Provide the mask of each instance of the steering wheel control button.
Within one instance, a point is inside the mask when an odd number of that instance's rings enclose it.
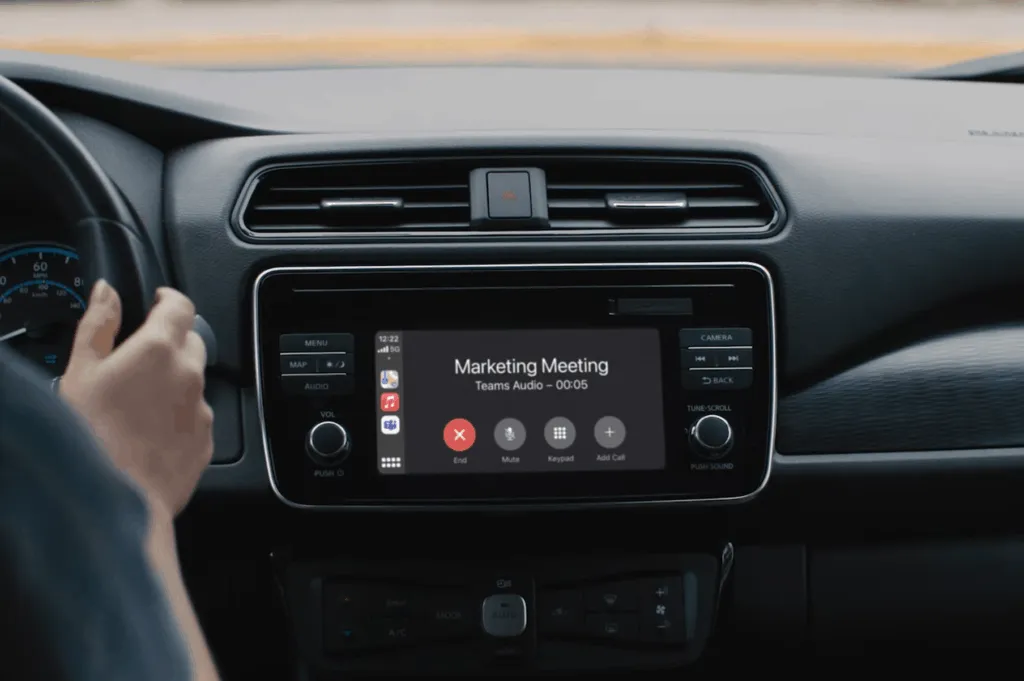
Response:
[[[728,421],[724,418],[714,414],[701,417],[692,427],[690,433],[690,441],[697,454],[707,459],[717,459],[726,455],[732,447],[734,439],[732,428]]]
[[[282,375],[296,375],[313,374],[317,372],[317,356],[309,354],[285,354],[280,356],[281,370]]]
[[[488,172],[487,177],[488,215],[491,219],[525,219],[533,216],[532,206],[530,177],[527,172]]]
[[[354,335],[344,333],[321,333],[319,334],[285,334],[280,336],[280,353],[352,353],[354,348]]]
[[[626,437],[626,429],[624,423],[616,417],[612,416],[605,416],[597,421],[594,428],[594,436],[598,444],[607,449],[616,449],[621,447]]]
[[[307,439],[307,450],[317,463],[335,464],[342,462],[350,454],[351,444],[347,430],[339,424],[333,421],[324,421],[317,424],[310,429]]]
[[[311,397],[348,395],[353,392],[354,386],[351,375],[325,375],[314,374],[310,375],[286,375],[281,377],[284,390],[289,394],[293,395]]]
[[[494,438],[498,447],[506,451],[515,451],[522,447],[526,439],[526,430],[524,424],[516,418],[505,418],[498,422],[494,430]]]
[[[520,595],[508,593],[490,595],[484,599],[482,606],[482,625],[485,632],[490,635],[497,638],[511,638],[519,636],[527,629],[527,607],[525,599]]]
[[[568,418],[562,417],[555,417],[548,421],[544,428],[544,437],[547,442],[553,449],[562,450],[567,449],[572,446],[576,438],[576,430],[574,425]]]
[[[686,348],[752,347],[752,330],[748,328],[696,328],[694,329],[681,329],[680,334],[680,346]]]

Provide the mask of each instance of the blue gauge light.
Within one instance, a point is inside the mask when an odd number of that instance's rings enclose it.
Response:
[[[51,374],[59,375],[66,366],[77,323],[86,308],[86,291],[78,254],[72,249],[61,244],[22,244],[0,251],[0,340]]]

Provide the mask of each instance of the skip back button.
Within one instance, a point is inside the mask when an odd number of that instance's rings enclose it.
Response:
[[[748,388],[752,385],[753,377],[753,369],[702,369],[684,369],[682,379],[684,388],[688,390],[736,390]]]

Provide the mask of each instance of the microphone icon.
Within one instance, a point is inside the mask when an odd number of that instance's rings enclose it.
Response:
[[[510,426],[505,428],[504,435],[507,441],[511,442],[515,440],[516,436],[514,429]]]

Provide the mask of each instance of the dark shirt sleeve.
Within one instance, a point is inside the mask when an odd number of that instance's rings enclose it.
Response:
[[[139,493],[103,454],[81,418],[50,390],[47,380],[0,345],[0,621],[0,678],[12,681],[184,681],[192,677],[187,648],[175,622],[158,576],[151,570],[145,551],[147,509]]]

